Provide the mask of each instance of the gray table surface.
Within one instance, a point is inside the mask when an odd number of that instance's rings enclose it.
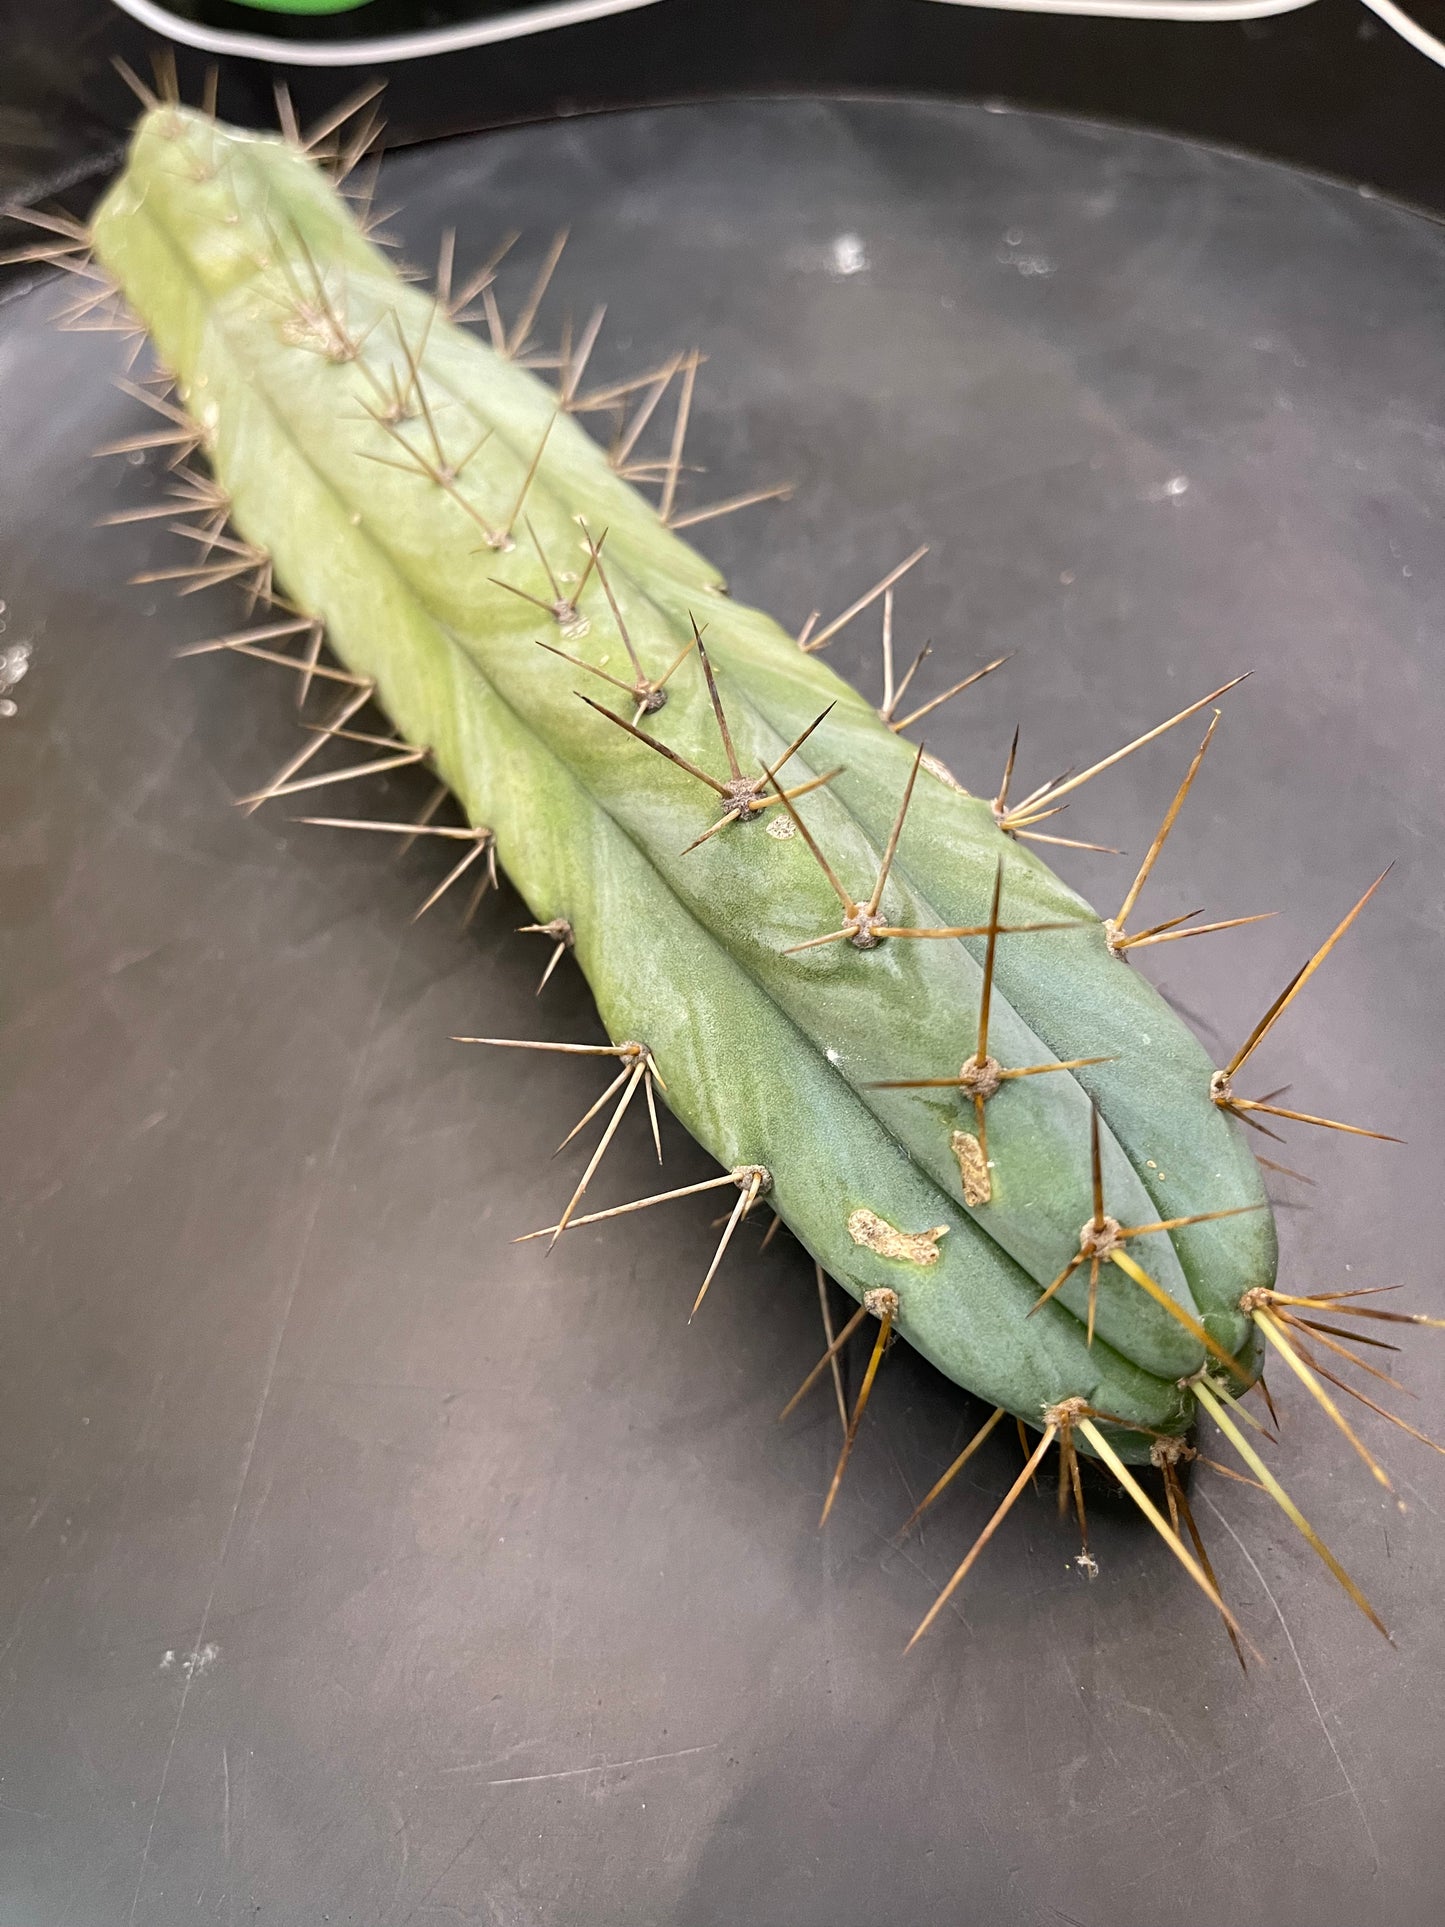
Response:
[[[781,1429],[773,1415],[820,1347],[810,1263],[750,1228],[692,1329],[684,1322],[713,1215],[707,1197],[541,1250],[509,1239],[550,1217],[578,1163],[548,1156],[598,1083],[571,1063],[460,1050],[450,1032],[596,1037],[587,993],[569,963],[534,1003],[539,952],[508,892],[460,939],[453,909],[407,921],[441,864],[232,805],[290,751],[295,731],[280,684],[240,660],[171,658],[240,613],[225,592],[174,603],[125,579],[170,555],[155,525],[91,532],[95,517],[154,493],[154,469],[87,459],[136,414],[108,385],[113,339],[51,332],[49,287],[0,311],[0,640],[34,645],[0,738],[3,1272],[0,1344],[0,1922],[6,1927],[228,1922],[707,1927],[957,1922],[1339,1927],[1439,1920],[1443,1467],[1426,1449],[1367,1424],[1396,1471],[1405,1517],[1292,1391],[1278,1466],[1396,1630],[1386,1647],[1262,1499],[1205,1471],[1195,1492],[1225,1587],[1265,1660],[1245,1681],[1208,1611],[1136,1517],[1100,1504],[1092,1585],[1045,1498],[1021,1506],[930,1641],[904,1661],[905,1639],[1017,1468],[1017,1441],[998,1434],[913,1544],[890,1535],[981,1413],[901,1347],[890,1358],[833,1523],[813,1529],[838,1439],[828,1397]],[[477,251],[503,226],[526,228],[515,292],[559,221],[574,226],[553,311],[609,303],[598,373],[622,373],[692,341],[710,354],[696,416],[697,498],[792,475],[799,497],[706,531],[737,592],[793,621],[840,606],[921,540],[935,548],[899,593],[903,640],[936,639],[929,689],[1006,650],[1010,665],[930,725],[930,745],[984,788],[1022,722],[1021,776],[1041,781],[1250,667],[1150,894],[1156,912],[1285,910],[1274,923],[1156,952],[1150,969],[1223,1053],[1386,860],[1396,872],[1259,1065],[1304,1106],[1400,1132],[1404,1148],[1296,1132],[1286,1156],[1317,1184],[1278,1180],[1286,1277],[1306,1288],[1403,1282],[1414,1304],[1442,1311],[1441,834],[1445,235],[1413,215],[1271,167],[1141,135],[958,107],[781,101],[557,123],[404,154],[383,182],[416,259],[452,221]],[[1073,832],[1142,851],[1193,746],[1181,734],[1100,779],[1065,819]],[[642,1125],[618,1143],[598,1199],[657,1188]],[[1109,909],[1133,866],[1069,853],[1063,869]],[[838,639],[834,660],[872,687],[878,640],[871,616]],[[1445,1358],[1424,1334],[1405,1370],[1433,1424]],[[712,1167],[672,1128],[665,1179],[681,1185]]]

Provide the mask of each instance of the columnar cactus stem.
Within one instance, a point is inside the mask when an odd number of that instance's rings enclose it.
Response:
[[[612,1079],[563,1142],[606,1114],[599,1141],[556,1224],[522,1234],[521,1243],[717,1191],[735,1191],[692,1309],[697,1315],[749,1213],[765,1199],[814,1256],[827,1345],[782,1418],[831,1370],[844,1438],[822,1512],[831,1512],[890,1341],[899,1335],[994,1408],[904,1526],[936,1501],[1008,1412],[1018,1419],[1026,1466],[913,1636],[926,1632],[1057,1442],[1061,1512],[1072,1501],[1091,1577],[1080,1451],[1102,1460],[1224,1620],[1242,1664],[1248,1644],[1222,1599],[1179,1473],[1202,1411],[1374,1625],[1385,1625],[1234,1421],[1259,1368],[1266,1345],[1388,1491],[1390,1480],[1322,1380],[1437,1452],[1445,1449],[1337,1374],[1340,1363],[1397,1386],[1355,1346],[1380,1346],[1351,1322],[1445,1323],[1364,1303],[1380,1287],[1301,1294],[1275,1290],[1275,1229],[1246,1132],[1278,1135],[1264,1117],[1378,1139],[1386,1134],[1237,1093],[1234,1080],[1380,886],[1377,878],[1219,1070],[1128,960],[1134,949],[1261,921],[1185,914],[1132,932],[1129,922],[1213,738],[1218,709],[1116,916],[1101,921],[1025,844],[1103,848],[1041,828],[1087,780],[1224,696],[1230,682],[1083,770],[1014,797],[1017,731],[995,796],[975,796],[903,732],[1001,666],[1000,657],[897,716],[929,645],[894,676],[894,588],[926,551],[911,554],[829,623],[816,610],[796,639],[743,605],[677,531],[789,491],[764,487],[693,511],[678,508],[684,445],[702,355],[682,353],[641,377],[582,390],[603,310],[548,358],[533,335],[565,235],[557,236],[509,327],[492,283],[513,236],[454,294],[455,237],[443,239],[434,297],[393,272],[315,161],[324,144],[341,180],[367,151],[370,123],[343,135],[344,109],[305,143],[283,98],[283,140],[239,133],[178,105],[170,83],[139,124],[126,169],[85,231],[65,217],[31,216],[46,240],[20,252],[88,283],[61,325],[125,338],[132,367],[147,330],[176,398],[122,381],[158,424],[98,451],[163,458],[173,474],[166,503],[106,518],[118,523],[167,515],[194,549],[185,564],[136,577],[192,591],[231,584],[278,614],[182,652],[229,652],[288,671],[298,705],[329,689],[330,714],[243,808],[422,765],[434,786],[414,821],[327,815],[301,821],[459,846],[418,916],[469,877],[468,922],[504,865],[549,947],[538,994],[570,953],[589,979],[612,1044],[456,1040],[614,1059]],[[723,1166],[718,1176],[584,1212],[579,1208],[640,1091],[660,1162],[659,1095]],[[878,709],[829,671],[818,652],[882,598],[884,687]],[[870,1316],[877,1325],[851,1408],[837,1361]],[[607,453],[582,432],[580,416],[621,404],[632,413]],[[662,461],[638,446],[675,382],[679,393]],[[835,1335],[825,1273],[859,1303]],[[1163,1484],[1168,1520],[1127,1468],[1152,1463]],[[465,822],[433,821],[450,794]],[[460,325],[482,315],[489,347]]]
[[[696,355],[656,377],[685,383],[655,513],[578,426],[573,375],[554,393],[516,360],[536,321],[536,300],[486,347],[382,259],[312,163],[289,142],[226,131],[203,115],[165,104],[141,121],[128,168],[95,217],[95,247],[178,381],[161,433],[167,445],[204,448],[238,535],[206,537],[206,578],[276,578],[304,638],[314,678],[321,631],[350,676],[329,732],[367,744],[351,774],[425,762],[461,801],[473,838],[453,874],[495,852],[560,957],[573,948],[613,1038],[630,1039],[608,1137],[644,1078],[731,1173],[745,1172],[719,1253],[760,1193],[855,1299],[886,1290],[894,1328],[956,1380],[1035,1426],[1070,1398],[1114,1419],[1113,1450],[1137,1462],[1193,1420],[1187,1380],[1212,1356],[1249,1380],[1259,1338],[1239,1299],[1274,1282],[1275,1241],[1255,1162],[1194,1038],[1118,954],[1115,935],[1016,838],[1063,789],[996,812],[899,737],[890,687],[882,716],[818,658],[837,622],[797,644],[765,616],[731,602],[715,572],[676,535],[676,489]],[[1096,1169],[1130,1252],[1081,1249]],[[308,747],[249,803],[320,787]],[[370,701],[391,717],[396,736],[376,737],[355,719]],[[607,1213],[576,1216],[595,1158],[554,1233]]]

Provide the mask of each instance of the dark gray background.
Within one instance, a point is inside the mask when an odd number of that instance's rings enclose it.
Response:
[[[691,1330],[684,1317],[707,1250],[708,1198],[541,1248],[508,1240],[552,1215],[580,1161],[547,1154],[601,1083],[586,1067],[454,1047],[449,1032],[595,1037],[587,995],[569,963],[535,1004],[540,951],[508,893],[459,941],[453,907],[407,922],[442,863],[232,808],[295,743],[282,679],[233,659],[175,664],[171,650],[237,618],[226,593],[175,603],[124,579],[174,554],[152,528],[90,532],[97,514],[148,498],[152,470],[87,458],[139,412],[106,387],[114,341],[49,331],[50,289],[0,312],[0,595],[34,662],[0,731],[5,1243],[0,1364],[0,1920],[7,1927],[220,1921],[708,1927],[957,1922],[1339,1927],[1439,1919],[1442,1468],[1426,1450],[1369,1425],[1397,1472],[1405,1518],[1289,1389],[1279,1469],[1397,1631],[1386,1648],[1266,1502],[1206,1471],[1196,1501],[1228,1594],[1267,1661],[1246,1682],[1204,1604],[1134,1517],[1097,1507],[1098,1581],[1082,1581],[1047,1497],[1023,1503],[928,1644],[903,1660],[906,1638],[1018,1466],[1002,1435],[905,1551],[888,1537],[981,1413],[899,1347],[889,1359],[834,1522],[813,1530],[838,1438],[827,1396],[782,1429],[772,1416],[820,1348],[810,1266],[785,1237],[760,1258],[750,1228]],[[1442,234],[1414,216],[1284,172],[1153,138],[958,107],[789,103],[665,111],[519,131],[406,155],[388,170],[417,259],[451,219],[475,242],[523,224],[532,261],[560,220],[575,225],[553,312],[609,301],[602,373],[694,340],[710,353],[697,416],[698,497],[793,475],[799,498],[707,531],[737,591],[793,621],[838,607],[921,539],[937,546],[899,596],[904,639],[936,638],[929,690],[1003,649],[1016,660],[932,727],[929,743],[984,788],[1022,720],[1022,778],[1090,757],[1249,666],[1148,900],[1155,914],[1286,909],[1273,924],[1153,953],[1152,969],[1222,1055],[1387,859],[1397,872],[1258,1064],[1300,1104],[1401,1132],[1405,1148],[1294,1134],[1315,1189],[1279,1180],[1286,1275],[1303,1287],[1396,1282],[1438,1313],[1441,998]],[[1194,744],[1181,732],[1081,795],[1065,826],[1142,851]],[[596,1188],[601,1202],[657,1187],[643,1127],[628,1127]],[[1071,855],[1061,867],[1111,909],[1133,865]],[[1426,1334],[1406,1367],[1431,1425],[1445,1368]],[[877,628],[860,623],[834,658],[873,687]],[[706,1176],[708,1161],[671,1130],[666,1182]],[[336,803],[406,804],[423,786]],[[844,235],[868,265],[835,272]]]
[[[292,67],[285,76],[305,117],[317,118],[369,78],[387,80],[388,138],[392,146],[512,122],[704,97],[819,92],[997,100],[1154,127],[1264,153],[1445,210],[1445,151],[1440,140],[1442,73],[1356,0],[1321,0],[1279,15],[1241,21],[1153,21],[1033,14],[899,0],[665,0],[660,4],[528,38],[368,69]],[[113,164],[134,113],[134,99],[110,64],[117,54],[143,74],[165,44],[107,0],[0,0],[0,200],[93,177]],[[338,17],[264,15],[224,0],[170,0],[171,10],[235,30],[310,40],[372,36],[449,19],[464,0],[386,0]],[[246,126],[272,123],[274,70],[256,60],[221,60],[220,110]],[[174,48],[187,97],[196,98],[211,55]],[[1445,0],[1408,0],[1407,13],[1430,34],[1445,35]]]

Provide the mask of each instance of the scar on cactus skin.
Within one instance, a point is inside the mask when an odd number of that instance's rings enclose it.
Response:
[[[965,1203],[971,1206],[979,1206],[991,1202],[993,1195],[992,1180],[982,1136],[956,1128],[950,1135],[950,1145],[959,1164],[961,1181]]]
[[[988,925],[982,934],[987,937],[975,1048],[955,1076],[925,1079],[886,1080],[874,1083],[872,1088],[889,1089],[959,1088],[972,1101],[976,1116],[976,1133],[952,1132],[950,1143],[959,1162],[967,1204],[980,1205],[993,1201],[993,1187],[987,1144],[985,1104],[1010,1080],[1082,1068],[1112,1060],[1101,1056],[1004,1069],[989,1051],[989,1030],[998,936],[1006,929],[1025,929],[1032,926],[1002,926],[999,920],[1003,883],[1003,861],[1000,856],[996,871]]]
[[[871,1250],[883,1257],[925,1267],[937,1265],[940,1256],[939,1240],[948,1234],[949,1227],[944,1225],[917,1232],[902,1231],[871,1210],[861,1207],[850,1213],[847,1222],[848,1234],[855,1244]]]
[[[859,1091],[955,1088],[972,1108],[974,1131],[943,1132],[965,1202],[988,1181],[990,1210],[1006,1212],[1009,1159],[990,1159],[987,1106],[997,1135],[1008,1136],[1004,1093],[1018,1079],[1068,1072],[1059,1089],[1069,1090],[1075,1073],[1094,1071],[1107,1086],[1120,1060],[1104,1054],[1006,1064],[990,1042],[996,1020],[1009,1016],[1010,1000],[1029,990],[1013,950],[997,940],[1032,931],[1075,929],[1101,939],[1101,948],[1113,960],[1135,948],[1261,920],[1244,916],[1214,924],[1194,925],[1200,911],[1154,925],[1135,934],[1127,922],[1188,794],[1219,721],[1217,711],[1116,918],[1101,923],[1045,914],[1007,925],[1000,920],[1008,861],[1007,886],[1034,910],[1063,901],[1028,858],[1012,852],[1020,840],[1101,849],[1036,827],[1067,807],[1077,789],[1233,688],[1232,682],[1079,773],[1046,782],[1018,803],[1009,801],[1019,739],[1016,731],[998,793],[989,803],[974,798],[918,746],[896,811],[892,799],[905,772],[894,751],[890,762],[863,731],[854,697],[821,667],[801,678],[790,669],[787,680],[823,699],[777,729],[756,775],[744,744],[754,724],[752,707],[734,708],[741,659],[727,631],[703,637],[685,602],[694,592],[715,595],[721,588],[704,564],[679,545],[670,553],[689,587],[677,591],[662,629],[671,628],[666,649],[659,649],[656,612],[648,614],[648,639],[634,636],[640,524],[637,497],[619,494],[613,478],[657,488],[656,519],[649,527],[667,533],[787,493],[786,487],[763,488],[691,511],[680,507],[686,441],[704,356],[683,350],[642,375],[584,390],[582,384],[602,330],[603,310],[597,307],[576,337],[567,323],[559,353],[545,353],[535,341],[539,310],[557,268],[566,234],[558,235],[507,323],[498,298],[497,269],[516,237],[507,238],[459,288],[454,234],[442,237],[435,301],[405,310],[416,318],[404,325],[402,305],[417,298],[396,279],[371,320],[350,320],[348,281],[296,221],[266,203],[258,276],[282,308],[279,341],[288,354],[305,357],[316,378],[355,380],[366,385],[356,399],[379,444],[357,452],[385,479],[386,471],[440,492],[432,514],[445,515],[449,505],[482,533],[482,550],[516,557],[487,583],[534,607],[565,641],[580,642],[597,619],[614,623],[632,671],[625,678],[541,638],[531,639],[574,669],[616,688],[633,707],[632,719],[589,703],[617,727],[717,795],[723,814],[688,849],[707,844],[724,829],[782,805],[781,818],[804,839],[820,874],[843,908],[843,928],[783,952],[839,943],[847,937],[850,951],[875,949],[885,939],[937,938],[918,947],[921,967],[928,957],[963,955],[963,945],[983,943],[972,1051],[956,1075],[865,1083]],[[366,719],[369,705],[381,716],[392,694],[380,669],[375,675],[322,660],[327,643],[343,651],[349,639],[324,623],[321,606],[306,606],[276,593],[271,548],[254,539],[254,513],[243,502],[240,517],[252,534],[225,532],[233,504],[226,457],[209,416],[203,424],[168,393],[174,384],[162,370],[157,393],[154,382],[125,382],[161,425],[111,446],[167,461],[170,474],[165,504],[107,518],[112,522],[167,519],[198,551],[181,569],[152,571],[143,580],[173,580],[182,594],[236,583],[255,602],[276,608],[277,618],[194,645],[185,654],[226,653],[288,669],[303,707],[314,688],[335,684],[333,705],[321,723],[303,722],[306,744],[264,787],[239,800],[248,811],[264,801],[410,767],[426,768],[436,781],[416,820],[321,817],[300,820],[395,836],[404,851],[420,836],[457,843],[461,855],[421,908],[428,909],[460,877],[481,866],[467,916],[496,881],[499,852],[514,863],[504,823],[433,821],[455,786],[448,779],[445,714],[408,732],[390,719],[372,727]],[[1088,1172],[1092,1211],[1078,1234],[1078,1248],[1032,1306],[1042,1325],[1061,1310],[1051,1302],[1086,1262],[1090,1267],[1082,1343],[1092,1348],[1100,1278],[1117,1270],[1136,1288],[1141,1311],[1154,1306],[1196,1347],[1204,1362],[1181,1381],[1181,1413],[1198,1409],[1212,1422],[1357,1604],[1383,1632],[1383,1622],[1298,1510],[1240,1425],[1271,1439],[1231,1387],[1255,1383],[1272,1406],[1247,1344],[1236,1355],[1208,1328],[1220,1305],[1198,1318],[1132,1256],[1127,1244],[1264,1211],[1263,1199],[1155,1217],[1106,1208],[1104,1152],[1109,1112],[1091,1099]],[[1242,1635],[1220,1596],[1178,1473],[1198,1450],[1181,1436],[1185,1418],[1170,1412],[1171,1431],[1077,1394],[993,1403],[990,1415],[910,1517],[933,1505],[1010,1409],[1041,1432],[1022,1474],[916,1632],[929,1628],[1054,1445],[1058,1445],[1061,1502],[1072,1501],[1081,1533],[1080,1568],[1092,1572],[1079,1459],[1081,1449],[1096,1457],[1117,1479],[1187,1573],[1221,1614],[1242,1660]],[[1256,1348],[1262,1342],[1386,1485],[1384,1472],[1347,1420],[1325,1383],[1349,1394],[1434,1450],[1442,1449],[1343,1378],[1322,1355],[1394,1389],[1402,1388],[1357,1348],[1394,1349],[1360,1327],[1366,1320],[1439,1325],[1443,1322],[1359,1302],[1372,1292],[1283,1294],[1270,1282],[1252,1284],[1227,1303]],[[771,1199],[774,1227],[796,1221],[798,1196],[762,1161],[725,1159],[716,1177],[617,1206],[579,1215],[578,1206],[640,1089],[661,1158],[655,1094],[666,1087],[652,1049],[632,1032],[629,1042],[570,1046],[497,1038],[469,1041],[610,1057],[618,1067],[608,1086],[563,1142],[569,1144],[611,1104],[601,1140],[557,1225],[526,1235],[554,1240],[568,1230],[731,1185],[737,1192],[693,1308],[696,1313],[734,1239],[758,1201]],[[833,1507],[886,1351],[899,1331],[911,1337],[909,1306],[897,1291],[863,1283],[838,1247],[829,1246],[832,1264],[863,1303],[840,1330],[833,1330],[822,1263],[816,1263],[826,1350],[782,1416],[830,1371],[844,1439],[823,1506],[825,1520]],[[928,811],[952,811],[960,849],[986,824],[992,889],[987,921],[889,923],[883,910],[884,893],[915,890],[924,852],[914,841],[897,864],[922,771],[937,777],[937,794],[925,780]],[[480,308],[496,356],[511,366],[506,381],[526,380],[517,370],[555,371],[554,391],[541,409],[528,403],[531,428],[508,455],[512,480],[487,506],[472,499],[477,473],[495,462],[499,443],[485,405],[450,393],[437,354],[456,357],[459,342],[446,331]],[[922,558],[921,548],[898,564],[826,626],[815,610],[796,639],[795,661],[807,662],[863,612],[882,601],[883,698],[877,710],[862,710],[884,744],[999,668],[1002,657],[907,714],[897,714],[929,650],[924,643],[901,678],[894,675],[895,585]],[[82,279],[84,292],[63,314],[62,326],[114,332],[129,344],[129,370],[143,346],[144,331],[125,298],[132,292],[89,258],[90,232],[63,216],[32,216],[45,239],[20,255]],[[1207,1116],[1230,1118],[1277,1136],[1258,1114],[1365,1136],[1384,1136],[1296,1110],[1236,1096],[1231,1081],[1378,888],[1378,880],[1260,1021],[1230,1065],[1201,1077],[1196,1101]],[[971,1221],[962,1217],[925,1233],[899,1231],[908,1212],[856,1207],[844,1224],[810,1224],[808,1235],[839,1237],[876,1258],[912,1263],[938,1289]],[[580,511],[575,497],[567,521],[558,520],[552,471],[558,439],[576,435],[569,417],[612,413],[617,418],[605,458],[596,463],[608,479]],[[192,137],[176,102],[174,75],[162,73],[160,98],[140,89],[158,119],[154,130],[174,151],[198,191],[215,183],[236,160],[222,129],[212,145]],[[287,97],[277,96],[291,147],[330,164],[334,180],[347,181],[365,157],[377,133],[371,94],[355,103],[367,116],[353,131],[340,111],[303,141]],[[709,725],[721,743],[727,776],[709,774],[710,750],[685,728],[680,733],[692,755],[662,744],[641,727],[669,698],[696,714],[696,684],[688,675],[674,682],[695,653]],[[591,971],[589,928],[566,890],[548,892],[550,905],[567,901],[579,927],[562,916],[525,927],[553,940],[543,983],[575,942],[580,960]],[[783,790],[777,778],[818,731],[849,745],[839,766]],[[850,1407],[843,1390],[840,1362],[864,1318],[876,1320],[860,1390]],[[865,865],[877,864],[870,895],[860,902],[842,885],[840,874],[858,874],[859,842],[848,812],[870,810]],[[1163,1481],[1167,1519],[1139,1485],[1124,1456],[1144,1444]],[[375,242],[374,179],[360,192],[360,211],[348,232],[370,232]],[[650,457],[641,444],[650,423],[661,426],[669,401],[674,405],[663,453]],[[977,913],[983,904],[933,878],[941,903]],[[442,406],[458,406],[472,417],[465,435],[454,435]],[[843,830],[852,839],[837,868],[823,852]],[[248,164],[271,168],[270,145],[248,142]],[[374,541],[373,517],[359,508],[348,519]],[[566,567],[566,552],[580,529],[579,569]],[[216,478],[190,467],[200,457],[219,463]],[[742,851],[734,837],[697,862],[717,862],[719,850]],[[811,826],[793,805],[813,793]],[[108,246],[124,238],[105,208]],[[349,758],[332,768],[316,761],[325,751]],[[876,985],[883,960],[861,966]],[[1084,968],[1083,937],[1079,962],[1056,967],[1068,973]],[[1102,1370],[1103,1342],[1089,1354]],[[606,612],[590,592],[594,575]],[[659,1044],[674,1081],[684,1083]],[[1133,972],[1118,973],[1122,982],[1138,984]]]

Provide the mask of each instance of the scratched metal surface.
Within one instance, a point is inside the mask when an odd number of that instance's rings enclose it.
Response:
[[[1204,1606],[1136,1519],[1097,1505],[1098,1581],[1085,1583],[1045,1499],[1021,1506],[934,1637],[904,1662],[902,1645],[1018,1464],[1003,1436],[907,1550],[889,1535],[981,1414],[901,1349],[890,1359],[830,1531],[812,1529],[837,1442],[828,1398],[781,1430],[772,1417],[819,1348],[811,1275],[796,1248],[746,1237],[691,1330],[684,1316],[707,1244],[708,1200],[566,1240],[550,1258],[510,1237],[549,1218],[576,1165],[547,1156],[598,1084],[572,1065],[461,1051],[450,1032],[595,1036],[571,966],[534,1002],[539,955],[507,895],[461,940],[452,914],[407,921],[439,867],[231,807],[293,744],[286,698],[264,669],[171,655],[239,613],[224,593],[176,603],[123,582],[164,553],[154,528],[89,532],[93,518],[153,491],[151,470],[86,457],[135,418],[106,384],[114,342],[48,331],[49,288],[0,313],[0,596],[32,659],[1,730],[5,1251],[0,1386],[0,1920],[7,1927],[232,1922],[733,1927],[737,1923],[1421,1923],[1438,1919],[1443,1474],[1427,1451],[1369,1430],[1398,1471],[1403,1518],[1293,1394],[1278,1465],[1397,1631],[1390,1651],[1260,1498],[1205,1472],[1197,1501],[1227,1591],[1266,1661],[1245,1681]],[[574,223],[560,302],[610,304],[599,372],[624,372],[682,341],[711,354],[695,427],[699,496],[793,475],[799,499],[710,531],[737,590],[794,620],[839,606],[922,539],[936,548],[899,596],[905,638],[935,637],[934,686],[1004,649],[1010,666],[935,722],[931,746],[983,785],[1020,720],[1029,779],[1102,750],[1249,666],[1151,896],[1156,913],[1287,908],[1276,923],[1155,954],[1159,976],[1224,1051],[1385,860],[1397,873],[1260,1064],[1302,1104],[1406,1134],[1403,1149],[1295,1134],[1314,1191],[1280,1180],[1286,1275],[1305,1286],[1403,1282],[1440,1312],[1441,1144],[1442,312],[1445,236],[1414,217],[1281,171],[1142,136],[957,107],[788,103],[706,107],[539,127],[404,155],[384,185],[418,259],[450,221],[470,237]],[[1140,851],[1191,747],[1175,739],[1102,779],[1065,821]],[[626,1131],[597,1189],[609,1201],[657,1187],[642,1128]],[[1109,908],[1128,864],[1071,857],[1064,867]],[[1445,1366],[1426,1338],[1407,1367],[1430,1423]],[[861,623],[834,651],[849,672],[876,678],[876,631]],[[706,1160],[671,1131],[666,1179],[704,1176]]]

